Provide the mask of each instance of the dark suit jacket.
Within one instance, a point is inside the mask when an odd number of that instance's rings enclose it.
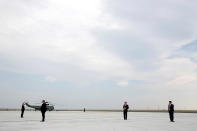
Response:
[[[41,107],[41,112],[46,112],[47,108],[47,104],[45,103],[43,103]]]
[[[128,111],[129,107],[128,105],[123,105],[123,111],[126,112]]]
[[[25,106],[22,106],[21,111],[25,111]]]
[[[168,106],[168,111],[170,112],[174,112],[174,106],[175,105],[171,104],[169,105]]]

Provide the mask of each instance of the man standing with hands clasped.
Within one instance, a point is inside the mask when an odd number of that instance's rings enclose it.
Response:
[[[127,114],[129,107],[127,104],[127,102],[124,102],[123,108],[123,112],[124,120],[127,120]]]
[[[169,115],[171,123],[172,122],[174,122],[174,104],[173,106],[172,101],[169,101],[168,108]]]

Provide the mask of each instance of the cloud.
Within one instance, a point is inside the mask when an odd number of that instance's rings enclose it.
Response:
[[[128,81],[121,81],[117,83],[118,86],[123,87],[128,87],[129,84]]]
[[[78,83],[88,79],[96,80],[109,79],[117,80],[124,79],[130,80],[134,79],[145,80],[153,79],[152,74],[157,76],[161,74],[156,74],[160,68],[166,68],[162,64],[179,48],[183,45],[182,42],[191,38],[193,32],[189,30],[191,28],[181,28],[175,23],[179,21],[180,27],[187,22],[194,29],[196,28],[190,19],[181,21],[182,16],[191,13],[192,8],[183,14],[179,12],[183,10],[183,5],[188,8],[188,4],[184,5],[184,2],[179,3],[177,9],[173,10],[172,5],[177,3],[166,1],[160,10],[159,6],[161,1],[154,4],[145,4],[146,2],[138,1],[140,2],[127,1],[134,8],[128,8],[128,4],[120,3],[120,1],[112,2],[109,0],[106,2],[98,0],[94,2],[87,0],[82,3],[78,1],[68,2],[64,1],[58,2],[52,0],[45,3],[39,2],[27,3],[29,2],[13,3],[7,4],[7,8],[1,8],[8,12],[12,12],[12,10],[16,10],[16,18],[9,14],[12,20],[1,18],[4,22],[2,24],[1,47],[0,51],[3,57],[0,57],[3,61],[0,66],[3,69],[27,73],[33,73],[46,75],[50,74],[58,79],[67,80]],[[74,2],[79,2],[81,6],[72,6]],[[164,29],[170,29],[168,32],[163,32]],[[179,29],[178,34],[173,32]],[[163,13],[168,9],[169,13]],[[31,10],[27,10],[30,5]],[[178,14],[175,18],[173,14]],[[148,13],[151,17],[151,20],[148,16]],[[171,25],[177,25],[172,28]],[[155,10],[158,11],[154,15]],[[11,22],[16,21],[16,24]],[[69,12],[73,12],[71,15]],[[140,14],[138,18],[138,13]],[[171,33],[170,37],[169,32]]]
[[[169,85],[177,85],[175,86],[180,85],[184,85],[197,80],[197,75],[192,75],[194,76],[190,75],[185,75],[187,76],[182,76],[175,78],[177,79],[172,80],[167,83]]]
[[[185,45],[183,45],[180,49],[180,50],[188,52],[196,52],[197,50],[197,40],[195,40]]]
[[[2,24],[1,48],[0,51],[3,56],[3,61],[0,67],[3,69],[26,73],[31,73],[47,75],[51,74],[59,79],[72,79],[69,81],[76,81],[79,72],[87,71],[91,75],[97,74],[98,78],[105,78],[102,76],[113,78],[128,78],[132,72],[132,66],[127,62],[114,53],[112,53],[102,47],[94,38],[91,33],[91,29],[96,26],[97,27],[109,28],[104,21],[100,23],[97,22],[101,13],[99,0],[93,2],[89,0],[86,0],[82,2],[78,1],[69,2],[65,1],[57,2],[52,0],[44,3],[38,1],[33,4],[27,2],[11,3],[9,4],[5,3],[8,7],[3,9],[10,12],[15,11],[17,17],[14,17],[10,14],[12,21],[6,18]],[[75,78],[70,78],[71,74],[75,75]],[[77,2],[77,6],[71,6]],[[116,24],[114,24],[112,28],[116,28]],[[27,9],[30,6],[32,10]],[[7,34],[3,32],[9,32]],[[58,68],[54,67],[58,65]],[[70,73],[64,73],[66,72],[72,72]],[[82,76],[86,78],[86,75]],[[85,80],[81,80],[82,83]],[[80,77],[79,79],[84,79]],[[20,13],[25,12],[27,13]]]
[[[123,2],[119,0],[115,1],[109,0],[60,1],[50,0],[43,1],[35,0],[26,1],[20,0],[16,2],[9,2],[2,0],[0,6],[0,62],[0,70],[5,70],[9,72],[15,72],[27,75],[39,75],[47,81],[56,83],[66,81],[72,84],[73,88],[78,87],[92,87],[92,84],[107,81],[109,85],[114,85],[122,87],[133,87],[129,81],[140,81],[140,87],[151,93],[146,95],[153,101],[157,96],[151,94],[154,90],[161,91],[165,90],[166,94],[174,89],[178,92],[181,87],[183,94],[187,87],[194,91],[195,79],[197,68],[196,40],[197,28],[196,1],[189,2],[183,1],[172,1],[152,0],[148,1],[142,0],[127,0]],[[163,95],[161,99],[165,100],[172,96]],[[191,98],[195,98],[192,93]],[[177,93],[175,97],[179,97]]]
[[[45,79],[46,81],[51,82],[55,82],[56,80],[57,79],[51,76],[46,76]]]
[[[173,55],[173,57],[181,57],[186,58],[191,60],[191,61],[196,63],[197,61],[197,56],[196,58],[197,54],[196,52],[197,50],[197,40],[191,40],[193,41],[186,42],[184,45],[177,49],[177,50]]]

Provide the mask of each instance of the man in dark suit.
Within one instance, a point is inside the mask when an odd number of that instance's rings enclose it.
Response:
[[[41,110],[40,108],[42,115],[42,121],[40,122],[44,122],[45,120],[45,114],[47,110],[47,105],[48,105],[45,101],[44,99],[42,102]]]
[[[21,109],[21,117],[22,119],[24,114],[25,108],[25,104],[23,102]]]
[[[171,123],[172,122],[174,122],[174,104],[173,106],[172,101],[169,101],[168,108],[169,115]]]
[[[124,120],[127,120],[127,114],[129,107],[127,104],[127,102],[124,102],[123,108],[123,112]]]

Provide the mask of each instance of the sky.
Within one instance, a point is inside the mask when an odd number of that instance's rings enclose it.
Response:
[[[20,0],[14,1],[0,0],[0,108],[20,108],[22,102],[36,103],[40,104],[41,100],[44,99],[56,105],[55,108],[74,109],[86,108],[97,109],[121,109],[124,101],[127,101],[131,109],[166,109],[169,100],[173,101],[175,105],[175,109],[197,109],[196,99],[197,99],[197,24],[197,1],[193,0],[154,0],[82,0]]]

